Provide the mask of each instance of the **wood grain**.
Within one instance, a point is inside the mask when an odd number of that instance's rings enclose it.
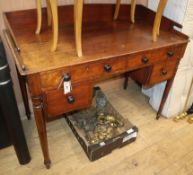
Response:
[[[51,34],[51,30],[46,28],[47,24],[43,22],[43,28],[44,32],[39,36],[32,34],[36,27],[35,11],[31,10],[19,12],[6,13],[6,17],[9,21],[10,26],[13,30],[14,35],[22,52],[19,53],[26,67],[25,71],[19,70],[22,75],[30,74],[55,69],[61,67],[71,66],[75,64],[87,63],[90,62],[109,58],[122,55],[130,55],[136,52],[143,51],[151,49],[151,50],[167,46],[171,46],[178,43],[178,44],[187,42],[187,39],[183,36],[174,32],[169,32],[176,23],[163,19],[164,28],[161,27],[162,35],[156,43],[153,43],[151,39],[152,21],[154,13],[141,6],[137,6],[136,13],[136,19],[137,21],[135,25],[131,24],[127,21],[128,17],[125,15],[129,7],[130,6],[122,6],[122,13],[120,13],[120,20],[112,23],[113,6],[109,5],[85,5],[83,20],[83,43],[82,47],[84,51],[84,56],[80,58],[77,57],[75,47],[72,22],[73,22],[73,13],[72,7],[63,7],[59,8],[59,14],[64,18],[59,18],[59,23],[61,26],[59,32],[60,37],[58,43],[58,50],[53,53],[49,51],[49,49],[51,42],[50,38]],[[43,17],[47,16],[45,9]],[[15,18],[21,19],[23,20],[15,20]],[[144,24],[144,17],[146,21]],[[140,43],[138,42],[140,38]]]
[[[60,27],[60,34],[64,34],[64,40],[60,37],[57,52],[49,52],[49,37],[53,33],[46,28],[47,24],[43,23],[43,31],[41,36],[32,35],[35,26],[34,21],[34,10],[23,11],[6,13],[5,16],[10,25],[7,26],[8,30],[11,27],[15,38],[18,42],[21,52],[15,51],[15,44],[9,44],[16,63],[18,62],[18,58],[21,58],[26,69],[22,70],[19,63],[17,64],[20,74],[27,77],[29,87],[34,109],[36,122],[43,154],[44,158],[44,163],[48,169],[51,163],[49,154],[45,119],[49,118],[56,119],[57,115],[67,112],[69,112],[89,106],[91,103],[93,84],[98,80],[115,76],[126,72],[148,67],[144,83],[153,85],[164,80],[169,80],[168,85],[163,96],[159,111],[157,117],[161,114],[164,105],[170,88],[172,83],[178,63],[183,55],[188,41],[187,36],[173,30],[175,23],[165,18],[163,20],[164,28],[162,28],[162,34],[158,42],[153,43],[151,39],[152,18],[155,14],[151,11],[141,6],[137,6],[136,20],[139,20],[134,24],[127,23],[127,8],[131,6],[124,6],[123,10],[124,14],[120,14],[121,20],[114,22],[112,19],[113,5],[89,5],[85,6],[86,18],[84,15],[83,39],[84,57],[77,57],[76,52],[74,38],[72,6],[64,7],[59,8],[60,12],[65,12],[66,14],[59,23],[66,27]],[[58,87],[65,73],[70,74],[73,87],[72,91],[69,95],[64,95],[61,89]],[[140,75],[144,71],[135,74],[141,78],[145,77]],[[11,42],[9,37],[6,39]],[[21,20],[13,20],[16,18]],[[5,35],[8,33],[5,30]]]
[[[41,163],[42,159],[41,150],[38,139],[38,134],[35,128],[35,122],[33,118],[31,121],[23,120],[23,124],[26,137],[32,159],[30,163],[24,166],[19,165],[15,156],[13,147],[9,147],[0,151],[0,167],[2,175],[6,174],[15,175],[13,174],[28,175],[54,174],[87,175],[93,174],[98,175],[104,174],[103,175],[115,174],[124,175],[129,174],[133,175],[146,174],[172,175],[174,174],[183,175],[192,174],[193,168],[193,147],[192,149],[193,141],[193,132],[192,134],[193,125],[187,123],[185,120],[178,123],[173,122],[171,119],[167,119],[161,118],[158,123],[154,118],[156,112],[149,106],[147,98],[141,94],[141,90],[134,84],[130,81],[127,91],[123,90],[121,84],[122,80],[114,80],[107,83],[100,84],[103,90],[114,106],[123,116],[134,124],[139,127],[139,133],[137,141],[123,148],[115,150],[115,151],[107,156],[94,162],[90,162],[68,126],[63,118],[49,123],[47,127],[49,144],[51,150],[51,154],[53,158],[52,167],[50,170],[46,171]]]

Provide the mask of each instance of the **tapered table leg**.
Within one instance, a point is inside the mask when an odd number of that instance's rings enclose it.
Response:
[[[163,13],[168,0],[160,0],[157,11],[156,16],[154,22],[153,30],[152,35],[153,40],[154,42],[157,41],[157,35],[159,35],[160,26]]]
[[[162,98],[159,108],[158,112],[157,113],[156,119],[158,120],[160,118],[162,110],[163,110],[164,105],[166,101],[171,88],[175,75],[173,78],[167,81],[166,85]]]
[[[36,97],[32,98],[34,111],[35,119],[36,123],[39,136],[41,146],[44,158],[44,163],[47,169],[49,169],[51,165],[51,161],[49,155],[48,146],[47,133],[46,129],[46,125],[43,114],[43,110],[42,106],[41,95],[40,97]]]
[[[41,30],[42,20],[42,13],[41,4],[41,0],[36,0],[37,15],[37,25],[36,32],[34,33],[39,34]]]
[[[79,57],[82,57],[82,23],[83,7],[83,0],[75,0],[74,9],[74,18],[75,32],[75,36],[76,50]]]
[[[58,39],[58,13],[57,4],[57,0],[49,0],[48,6],[50,5],[51,12],[52,16],[52,28],[53,32],[52,36],[53,34],[52,38],[53,36],[52,42],[51,51],[55,51],[57,47]]]
[[[29,88],[32,99],[33,106],[35,119],[38,133],[39,134],[39,138],[44,159],[44,163],[47,169],[49,169],[51,165],[51,162],[49,154],[48,145],[47,134],[46,127],[46,123],[44,114],[43,109],[43,96],[41,91],[40,78],[38,74],[37,75],[27,76],[28,80]]]
[[[22,97],[24,103],[26,115],[29,121],[31,118],[31,114],[30,110],[29,103],[28,95],[26,85],[26,78],[25,76],[21,76],[18,71],[17,69],[17,73],[19,81],[21,91]]]

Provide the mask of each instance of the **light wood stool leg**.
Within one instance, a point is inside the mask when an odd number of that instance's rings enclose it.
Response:
[[[160,26],[163,13],[164,10],[168,0],[160,0],[157,11],[156,16],[154,22],[153,31],[152,35],[154,43],[156,40],[157,42],[157,35],[159,35]]]
[[[48,26],[51,26],[52,22],[52,16],[50,4],[49,0],[46,0],[47,6],[47,14]]]
[[[82,22],[83,6],[83,0],[75,0],[74,9],[74,17],[75,33],[75,37],[76,49],[78,56],[78,57],[82,57]]]
[[[136,0],[131,0],[131,12],[130,10],[131,22],[134,23],[135,23],[135,16],[136,4]],[[116,3],[115,11],[114,15],[114,19],[115,21],[118,17],[120,9],[121,0],[117,0]]]
[[[118,18],[120,7],[121,0],[117,0],[116,3],[115,11],[114,16],[114,20],[116,20]]]
[[[37,25],[36,32],[34,33],[39,34],[41,30],[42,20],[42,13],[41,4],[41,0],[36,0],[37,15]]]
[[[136,4],[136,0],[131,0],[131,15],[130,13],[131,17],[131,22],[134,23],[135,23],[135,14]]]
[[[52,28],[53,32],[52,36],[53,34],[53,39],[51,49],[51,51],[55,51],[57,47],[58,39],[58,13],[57,4],[57,0],[49,0],[50,4],[50,6],[52,17]]]

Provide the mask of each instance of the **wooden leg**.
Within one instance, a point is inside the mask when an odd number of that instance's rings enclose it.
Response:
[[[52,20],[52,26],[53,30],[52,28],[53,32],[52,30],[53,34],[51,35],[53,35],[53,39],[51,49],[51,51],[55,51],[57,47],[58,39],[58,13],[57,4],[57,0],[49,0],[50,8],[51,8]]]
[[[48,26],[51,26],[52,22],[52,16],[50,4],[49,0],[46,0],[47,6],[47,14]]]
[[[131,22],[134,23],[135,23],[135,14],[136,4],[136,0],[131,0]]]
[[[26,85],[26,77],[22,76],[21,76],[18,71],[17,69],[17,73],[19,81],[21,91],[22,97],[24,103],[26,115],[29,121],[31,118],[31,114],[29,104],[28,95]]]
[[[157,35],[159,35],[160,26],[163,13],[164,10],[168,0],[160,0],[157,11],[156,16],[154,22],[153,30],[152,35],[154,43],[156,40],[157,42]]]
[[[128,86],[129,73],[130,72],[126,73],[125,74],[124,86],[124,90],[126,90]]]
[[[74,9],[74,17],[75,33],[75,37],[76,49],[78,56],[78,57],[82,57],[82,22],[83,6],[83,0],[75,0]]]
[[[44,163],[47,169],[49,169],[51,165],[51,161],[49,155],[48,144],[46,127],[46,123],[44,114],[43,109],[43,97],[41,89],[41,82],[39,74],[35,74],[30,76],[29,77],[28,75],[27,80],[29,87],[30,92],[32,99],[33,106],[35,119],[38,133],[40,142],[43,155],[44,159]]]
[[[133,23],[135,23],[135,14],[136,4],[136,0],[131,0],[131,13],[130,11],[131,21]],[[121,0],[117,0],[116,2],[116,6],[114,15],[114,19],[115,21],[118,17],[120,9]]]
[[[174,76],[172,79],[168,80],[163,94],[159,109],[157,113],[156,119],[158,120],[160,118],[162,110],[163,110],[164,105],[166,101],[171,87],[174,79]]]
[[[36,123],[39,136],[41,146],[44,158],[44,163],[47,169],[49,169],[51,165],[51,161],[49,155],[48,148],[47,133],[46,128],[46,124],[44,119],[42,105],[43,107],[42,103],[41,96],[39,97],[32,97],[32,99],[34,110],[35,119]]]
[[[120,7],[121,0],[116,0],[116,4],[114,16],[114,20],[116,20],[118,18]]]
[[[41,30],[42,20],[42,13],[41,4],[41,0],[36,0],[37,14],[37,25],[36,32],[34,33],[39,34]]]

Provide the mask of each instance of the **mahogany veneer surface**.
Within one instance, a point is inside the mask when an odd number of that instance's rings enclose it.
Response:
[[[49,153],[46,129],[46,121],[52,119],[56,119],[57,115],[88,107],[91,103],[93,87],[96,81],[123,73],[130,73],[130,77],[144,85],[152,85],[167,80],[166,86],[156,118],[159,119],[175,75],[180,60],[183,56],[188,41],[188,37],[172,29],[175,26],[181,27],[174,22],[162,17],[160,35],[156,43],[152,41],[152,31],[155,13],[142,6],[137,6],[136,13],[136,20],[135,24],[131,24],[129,20],[130,18],[129,14],[130,9],[129,5],[122,5],[118,21],[113,21],[114,5],[84,5],[83,30],[82,40],[83,42],[83,57],[79,58],[76,53],[74,39],[73,10],[72,6],[59,7],[59,42],[56,52],[51,52],[50,49],[52,34],[51,29],[46,26],[46,16],[44,11],[44,18],[43,30],[40,35],[35,35],[36,23],[36,10],[29,10],[5,13],[4,18],[7,29],[4,33],[8,44],[17,66],[19,77],[26,78],[32,100],[34,112],[45,164],[50,169],[51,161]],[[72,85],[72,93],[64,95],[60,86],[65,73],[71,75]],[[26,81],[23,80],[23,93],[28,94],[25,85]],[[21,48],[19,52],[17,48]]]
[[[71,6],[63,6],[59,8],[59,40],[58,47],[56,52],[51,52],[50,49],[52,35],[51,32],[51,28],[48,28],[45,23],[47,22],[44,8],[44,18],[43,30],[40,35],[35,35],[36,21],[36,10],[29,10],[4,13],[5,18],[11,29],[20,50],[19,54],[26,68],[24,72],[19,67],[20,74],[25,75],[54,69],[62,67],[66,67],[83,63],[117,57],[154,49],[177,45],[178,44],[187,43],[187,37],[172,30],[171,21],[169,24],[166,18],[162,21],[165,28],[161,27],[160,35],[157,42],[152,42],[152,29],[153,19],[152,12],[144,7],[140,6],[137,6],[136,21],[135,25],[129,22],[129,6],[125,5],[122,6],[120,16],[117,21],[113,21],[114,5],[84,5],[83,32],[83,57],[79,58],[76,54],[74,40],[73,10]],[[124,15],[128,12],[128,16]]]

